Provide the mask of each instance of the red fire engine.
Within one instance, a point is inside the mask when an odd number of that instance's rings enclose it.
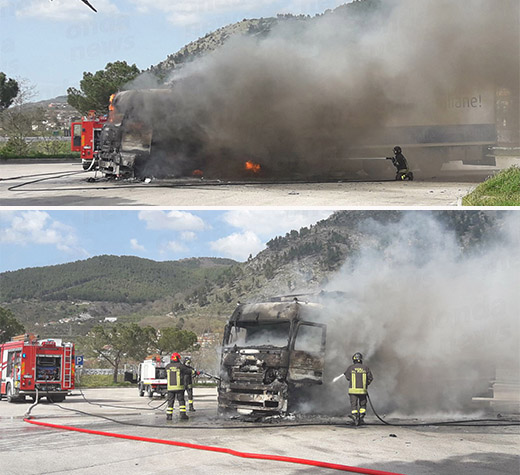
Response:
[[[0,392],[0,400],[5,394],[8,402],[21,401],[25,400],[25,396],[30,396],[35,402],[36,398],[36,390],[38,390],[38,398],[45,396],[53,402],[62,402],[74,387],[74,343],[64,343],[59,339],[38,340],[36,336],[29,334],[16,336],[9,342],[0,345],[0,361],[1,369]]]
[[[106,116],[96,117],[95,111],[91,110],[85,118],[84,116],[81,122],[71,122],[71,151],[80,152],[81,156],[82,164],[84,170],[92,169],[95,165],[98,158],[101,131],[104,125],[108,121]]]

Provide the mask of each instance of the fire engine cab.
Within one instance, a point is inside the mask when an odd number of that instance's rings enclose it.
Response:
[[[63,343],[61,339],[47,339],[39,340],[35,335],[26,334],[15,337],[9,342],[0,345],[0,362],[1,368],[0,391],[0,399],[5,395],[8,402],[24,401],[26,396],[30,396],[35,401],[38,393],[38,398],[45,397],[52,402],[62,402],[74,387],[74,343]]]
[[[71,150],[75,152],[80,152],[81,156],[82,164],[84,170],[93,169],[98,159],[101,131],[107,120],[107,116],[103,116],[97,117],[94,110],[90,110],[85,118],[84,116],[81,122],[71,122]]]

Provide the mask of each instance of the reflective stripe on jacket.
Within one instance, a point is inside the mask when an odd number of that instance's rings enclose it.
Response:
[[[368,385],[373,381],[373,377],[369,368],[365,365],[357,363],[349,366],[344,374],[346,378],[349,382],[349,394],[367,394],[367,389]]]
[[[186,366],[181,363],[176,362],[172,362],[166,366],[167,376],[167,387],[168,391],[177,391],[184,390],[184,375],[191,373],[191,372]]]

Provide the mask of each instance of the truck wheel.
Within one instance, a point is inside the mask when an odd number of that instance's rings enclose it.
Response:
[[[16,401],[17,399],[13,388],[11,384],[8,384],[6,389],[7,393],[7,402],[12,403]]]
[[[65,395],[61,395],[59,394],[57,395],[47,396],[47,398],[50,402],[59,403],[64,401],[65,399]]]
[[[146,393],[148,398],[152,398],[153,396],[153,391],[151,386],[149,385],[148,385]]]
[[[143,397],[144,395],[144,389],[142,384],[140,383],[139,382],[138,388],[138,392],[140,397]]]

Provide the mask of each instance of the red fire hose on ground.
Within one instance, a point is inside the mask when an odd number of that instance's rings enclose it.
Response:
[[[146,442],[190,448],[200,450],[223,453],[239,457],[252,459],[271,460],[319,467],[361,474],[374,475],[403,475],[398,473],[362,468],[353,467],[344,465],[307,459],[275,455],[251,453],[242,452],[227,448],[202,445],[162,439],[152,438],[100,431],[43,422],[32,419],[28,417],[23,420],[28,423],[56,429],[66,430],[111,437]]]

